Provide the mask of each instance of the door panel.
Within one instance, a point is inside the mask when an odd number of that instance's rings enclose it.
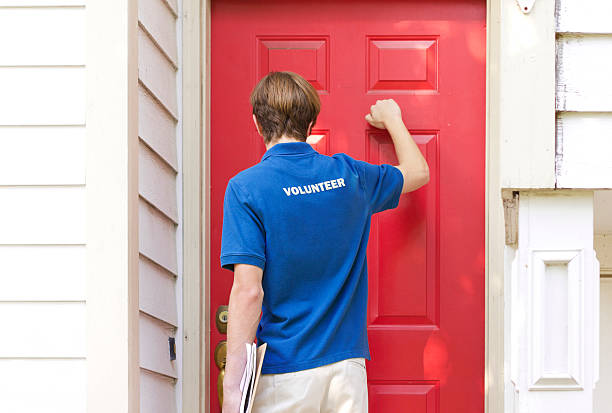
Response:
[[[402,108],[403,118],[430,167],[430,183],[415,191],[402,195],[398,208],[373,215],[368,250],[369,293],[368,312],[368,334],[372,360],[367,362],[370,412],[484,412],[484,304],[485,86],[485,1],[462,0],[427,2],[405,1],[336,1],[322,2],[270,1],[260,2],[212,1],[211,172],[211,315],[228,300],[233,276],[219,267],[223,196],[229,177],[259,161],[265,148],[252,123],[248,96],[255,83],[270,70],[291,70],[301,74],[319,91],[323,108],[312,133],[319,139],[314,148],[327,155],[340,152],[374,163],[397,163],[393,147],[387,132],[369,127],[363,118],[377,99],[394,98]],[[216,396],[218,371],[211,356],[211,412],[221,411]],[[226,336],[215,329],[211,333],[212,348]]]

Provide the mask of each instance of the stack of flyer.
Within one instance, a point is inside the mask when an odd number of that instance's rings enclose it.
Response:
[[[254,401],[264,356],[267,345],[267,343],[262,344],[258,349],[255,343],[245,343],[247,356],[245,369],[241,380],[240,387],[242,394],[240,409],[240,413],[250,413]]]

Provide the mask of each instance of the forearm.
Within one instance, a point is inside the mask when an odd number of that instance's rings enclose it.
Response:
[[[429,179],[429,169],[426,160],[423,156],[416,143],[402,121],[401,117],[397,117],[385,122],[385,126],[393,141],[398,161],[397,167],[402,173],[404,177],[404,184],[402,190],[403,193],[413,190],[427,183]]]
[[[247,286],[241,286],[235,282],[231,290],[229,299],[228,310],[227,343],[227,351],[224,382],[224,391],[238,390],[246,362],[246,354],[245,343],[251,343],[255,340],[256,329],[259,321],[263,296],[263,291],[261,287]]]

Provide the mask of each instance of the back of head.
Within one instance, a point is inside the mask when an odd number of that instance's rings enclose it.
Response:
[[[301,76],[293,72],[284,71],[280,72],[271,72],[261,79],[251,93],[250,100],[253,109],[253,113],[256,117],[266,144],[279,138],[283,135],[303,141],[307,138],[309,125],[311,121],[313,126],[320,111],[320,100],[317,92],[311,84]]]

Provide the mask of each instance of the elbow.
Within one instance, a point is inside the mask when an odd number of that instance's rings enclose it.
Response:
[[[254,303],[261,302],[263,299],[264,292],[261,285],[255,285],[251,286],[243,286],[239,287],[238,291],[241,298],[241,301],[246,302]]]
[[[404,186],[401,193],[403,194],[409,192],[411,192],[427,184],[430,180],[430,176],[428,168],[418,171],[413,171],[408,173],[409,179],[405,181]]]
[[[429,168],[428,168],[423,172],[422,183],[421,187],[422,186],[428,183],[430,179]]]

